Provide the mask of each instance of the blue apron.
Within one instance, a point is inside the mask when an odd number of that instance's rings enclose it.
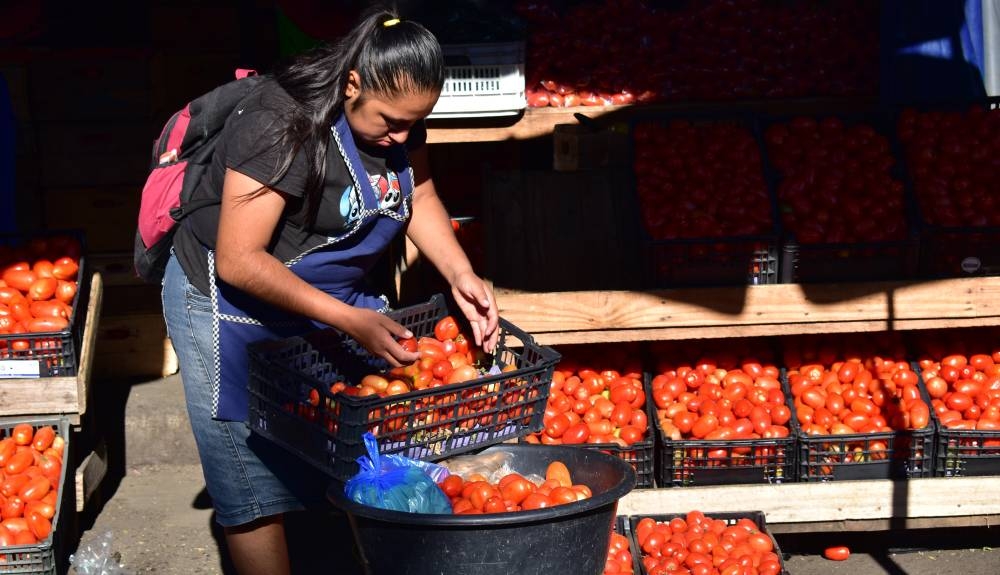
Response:
[[[345,116],[341,114],[332,129],[333,138],[353,180],[355,205],[361,207],[353,216],[344,233],[285,262],[286,266],[304,281],[347,304],[382,311],[389,310],[385,296],[371,292],[365,284],[365,277],[383,252],[409,219],[414,184],[403,146],[392,146],[387,164],[391,173],[394,167],[401,194],[398,209],[380,207],[380,196],[371,183],[357,150]],[[214,267],[214,252],[209,251],[209,278],[212,283],[213,327],[216,345],[213,387],[213,416],[219,420],[246,421],[248,416],[248,344],[263,339],[281,339],[299,335],[329,326],[270,305],[218,279]]]

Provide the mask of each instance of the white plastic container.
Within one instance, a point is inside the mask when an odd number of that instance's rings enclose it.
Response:
[[[490,117],[516,115],[526,107],[525,86],[525,47],[523,42],[480,44],[455,44],[442,46],[446,62],[445,80],[440,97],[429,118],[474,117]]]

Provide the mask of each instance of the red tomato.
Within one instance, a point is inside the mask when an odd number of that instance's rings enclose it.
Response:
[[[39,452],[43,452],[52,445],[55,438],[55,432],[53,428],[49,426],[40,426],[35,432],[31,443],[35,450]]]
[[[569,427],[564,433],[561,438],[564,444],[578,444],[585,443],[590,436],[590,429],[587,423],[583,422],[579,422]]]
[[[67,280],[75,280],[79,269],[78,264],[75,259],[68,257],[61,257],[53,263],[52,274],[56,279]]]
[[[827,559],[835,561],[845,561],[850,555],[850,549],[846,546],[832,546],[825,549],[822,555]]]
[[[16,424],[13,430],[12,436],[16,445],[27,445],[31,444],[34,434],[34,429],[32,425],[26,423]]]
[[[30,300],[41,301],[50,299],[54,297],[58,284],[58,280],[53,277],[38,277],[29,287],[27,294]]]
[[[434,335],[439,341],[443,341],[456,338],[459,334],[459,328],[455,318],[449,315],[443,318],[436,323],[434,329]]]

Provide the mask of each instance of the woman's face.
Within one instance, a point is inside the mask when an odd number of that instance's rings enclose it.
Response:
[[[357,141],[366,146],[385,147],[406,142],[410,130],[415,123],[429,115],[437,101],[439,92],[408,93],[390,97],[363,92],[355,81],[356,73],[351,71],[351,77],[345,90],[345,112],[348,123]]]

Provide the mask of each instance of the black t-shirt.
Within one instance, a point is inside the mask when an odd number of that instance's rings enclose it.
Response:
[[[273,80],[267,79],[242,103],[227,121],[216,146],[212,163],[191,199],[221,198],[226,167],[263,183],[270,181],[280,165],[283,154],[276,144],[280,139],[281,114],[295,106],[294,100]],[[345,231],[360,209],[362,201],[331,134],[328,147],[325,180],[315,224],[311,229],[306,229],[307,209],[305,191],[308,163],[306,153],[300,150],[282,179],[271,187],[289,195],[285,212],[276,229],[269,251],[279,260],[287,261]],[[210,292],[206,248],[215,249],[220,206],[216,203],[193,212],[181,222],[174,238],[175,252],[191,283],[206,295]],[[380,208],[398,207],[401,195],[395,172],[387,169],[387,159],[384,152],[359,147],[358,151],[373,187],[382,197]],[[426,127],[419,121],[410,132],[406,145],[409,150],[426,143]]]

